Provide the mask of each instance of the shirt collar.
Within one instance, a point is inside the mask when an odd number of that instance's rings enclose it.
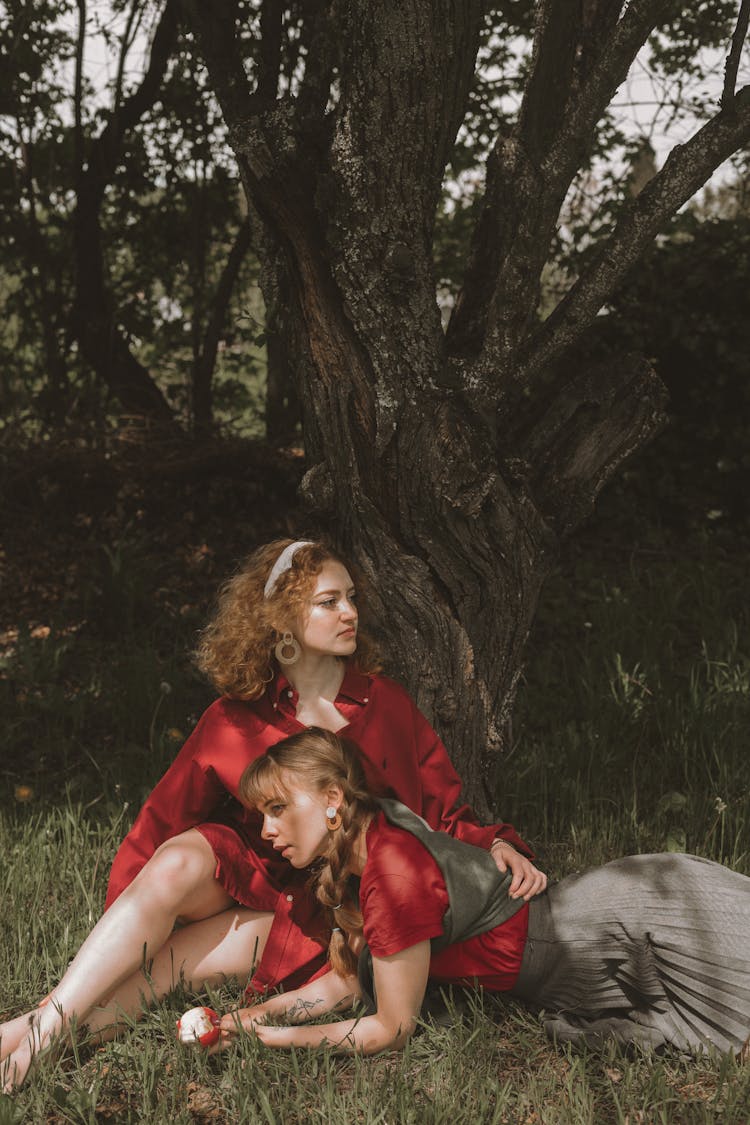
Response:
[[[343,680],[338,694],[344,696],[353,701],[364,705],[368,702],[371,690],[371,682],[370,677],[363,673],[351,662],[347,661]]]
[[[363,705],[368,702],[371,688],[370,677],[363,673],[351,662],[347,661],[341,686],[337,698],[343,696],[352,701]],[[281,670],[268,685],[268,695],[272,704],[278,703],[281,696],[288,693],[292,685]]]

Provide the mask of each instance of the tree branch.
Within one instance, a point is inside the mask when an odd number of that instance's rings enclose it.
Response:
[[[83,94],[83,64],[86,28],[86,0],[78,0],[77,4],[79,15],[78,31],[76,41],[74,81],[74,147],[75,182],[78,186],[83,175],[84,157],[83,114],[82,106]]]
[[[174,420],[171,409],[148,372],[131,353],[128,344],[117,327],[112,295],[109,288],[102,247],[100,212],[103,196],[119,162],[124,137],[156,99],[178,34],[178,0],[167,0],[154,36],[147,69],[137,90],[113,113],[101,134],[90,146],[89,161],[80,178],[77,188],[73,226],[76,284],[75,304],[71,316],[71,324],[85,358],[100,378],[127,408],[168,425]]]
[[[238,0],[213,0],[209,5],[203,0],[179,0],[185,17],[198,39],[200,51],[210,75],[212,87],[221,106],[225,121],[229,127],[240,119],[253,116],[271,108],[275,99],[267,96],[273,72],[272,63],[273,47],[259,43],[258,55],[266,57],[266,65],[263,96],[257,88],[253,91],[244,68],[237,35],[237,20]],[[272,9],[265,12],[265,28],[272,27]]]
[[[563,4],[544,5],[553,10],[538,24],[534,66],[524,97],[519,121],[512,134],[499,136],[488,163],[487,187],[462,294],[449,330],[449,346],[454,354],[483,355],[477,368],[502,374],[514,351],[532,327],[541,274],[566,192],[591,148],[597,124],[645,40],[668,8],[669,0],[634,0],[618,20],[624,0],[603,0],[597,5],[583,4],[576,20],[566,23]]]
[[[241,224],[223,268],[210,305],[208,318],[203,337],[202,345],[193,376],[193,417],[196,431],[205,435],[210,431],[212,413],[212,398],[211,389],[219,342],[226,322],[227,311],[242,263],[251,245],[251,229],[249,221],[245,220]]]
[[[140,23],[140,18],[136,21],[139,11],[141,0],[131,0],[131,5],[121,39],[115,83],[113,106],[115,114],[119,111],[122,99],[125,65],[127,56]]]
[[[260,19],[261,40],[259,47],[258,77],[256,91],[259,98],[272,103],[277,98],[279,76],[280,72],[283,18],[283,6],[281,0],[263,0]]]
[[[750,87],[745,87],[734,97],[731,109],[721,111],[686,142],[672,150],[660,172],[655,175],[623,213],[612,234],[557,307],[530,341],[525,362],[520,365],[519,380],[534,380],[572,344],[576,342],[610,295],[667,221],[707,180],[719,165],[750,139]]]
[[[397,237],[415,255],[417,243],[429,243],[445,166],[464,112],[479,44],[482,14],[480,0],[390,0],[385,5],[368,0],[352,0],[341,8],[341,94],[334,150],[341,149],[336,175],[357,212],[357,220],[371,228],[374,215],[387,227],[401,226]],[[365,178],[358,169],[365,158],[369,172]]]
[[[306,53],[304,74],[298,96],[300,122],[322,122],[330,96],[331,86],[339,44],[332,23],[331,4],[313,0],[307,0],[303,5],[303,13],[301,41]]]
[[[176,42],[179,24],[179,0],[167,0],[153,38],[148,66],[139,86],[110,117],[108,122],[100,135],[91,146],[88,171],[86,178],[91,201],[98,207],[103,193],[114,172],[120,157],[122,141],[127,131],[133,127],[153,104],[159,93],[168,62]]]
[[[734,98],[737,77],[742,50],[750,22],[750,0],[742,0],[735,29],[733,34],[730,52],[727,58],[725,68],[725,77],[721,100],[722,108],[728,109]]]
[[[666,390],[649,363],[638,356],[626,355],[593,366],[566,382],[547,398],[543,414],[526,435],[522,447],[531,469],[528,479],[535,504],[560,536],[568,534],[591,512],[596,497],[624,460],[658,432],[665,423]]]

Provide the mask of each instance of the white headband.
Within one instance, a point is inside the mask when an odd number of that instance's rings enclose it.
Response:
[[[307,541],[301,540],[289,544],[279,555],[270,572],[264,587],[264,598],[268,598],[273,593],[279,577],[291,567],[294,556],[299,549],[307,545],[311,545],[313,541]]]

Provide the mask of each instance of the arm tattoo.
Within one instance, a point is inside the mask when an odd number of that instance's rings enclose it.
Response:
[[[313,1017],[315,1013],[315,1009],[321,1005],[323,999],[310,1000],[310,1001],[298,998],[290,1007],[285,1010],[284,1017],[291,1023],[297,1023],[307,1021]]]

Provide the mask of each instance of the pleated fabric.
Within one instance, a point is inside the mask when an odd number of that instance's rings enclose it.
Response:
[[[528,938],[520,974],[512,993],[544,1012],[545,1029],[555,1040],[597,1044],[605,1037],[653,1048],[668,1045],[683,1052],[740,1050],[750,1033],[750,879],[716,863],[694,856],[670,853],[627,857],[567,878],[530,902]]]

